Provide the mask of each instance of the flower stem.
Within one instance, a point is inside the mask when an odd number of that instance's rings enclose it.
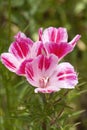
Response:
[[[42,96],[41,94],[44,105],[44,110],[42,111],[45,111],[47,102],[47,99],[46,94],[42,94]],[[42,130],[47,130],[47,126],[46,121],[47,120],[43,119],[42,126]]]
[[[45,120],[42,124],[42,130],[47,130],[46,124]]]

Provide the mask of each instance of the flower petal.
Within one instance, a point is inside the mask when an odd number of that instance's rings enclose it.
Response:
[[[20,32],[19,32],[13,37],[17,40],[19,40],[21,38],[26,38],[26,35],[24,33]]]
[[[36,42],[35,42],[32,47],[31,52],[31,57],[33,58],[41,54],[43,55],[47,55],[47,53],[43,43],[40,41]]]
[[[73,50],[72,45],[67,43],[59,43],[61,44],[54,43],[50,43],[52,44],[49,43],[44,45],[46,46],[45,47],[48,53],[48,55],[51,54],[56,54],[54,55],[58,56],[59,60],[60,60],[70,52]]]
[[[57,44],[61,42],[67,42],[68,38],[68,36],[66,28],[61,28],[63,27],[57,28],[59,29],[52,27],[50,27],[44,30],[42,35],[42,39],[43,43],[50,42],[57,43]],[[41,35],[39,36],[41,37]],[[41,39],[41,38],[40,38],[40,39]]]
[[[56,92],[60,90],[59,88],[54,86],[49,86],[51,87],[43,88],[37,88],[35,89],[35,93],[41,92],[42,93],[49,93]]]
[[[34,61],[27,63],[25,68],[25,72],[27,80],[30,84],[36,87],[40,86],[39,85],[39,77],[40,77],[38,73],[37,66],[35,64],[36,61],[34,59]]]
[[[59,27],[57,30],[56,43],[65,42],[67,42],[68,38],[68,36],[66,28]]]
[[[43,31],[43,34],[41,28],[39,31],[40,40],[42,40],[42,41],[45,45],[45,50],[47,51],[48,55],[51,53],[56,54],[54,55],[58,56],[59,60],[63,58],[65,56],[72,51],[73,51],[74,48],[77,42],[80,38],[81,36],[79,34],[74,37],[72,41],[68,43],[68,36],[66,28],[59,27],[58,29],[53,27],[50,27],[46,29]]]
[[[73,66],[70,64],[66,62],[59,64],[55,70],[55,71],[51,77],[49,82],[50,82],[51,85],[56,86],[59,88],[66,88],[71,89],[75,87],[76,84],[77,86],[78,80],[77,75],[75,71],[74,70]]]
[[[60,60],[69,53],[72,52],[77,42],[80,38],[81,36],[80,35],[76,35],[74,39],[70,42],[68,43],[60,42],[59,44],[55,43],[47,43],[49,44],[45,43],[46,52],[47,51],[49,55],[51,53],[56,55],[57,57],[58,55],[59,60]]]
[[[38,31],[39,39],[39,41],[42,41],[42,37],[43,29],[41,27]]]
[[[16,70],[16,74],[20,75],[25,76],[25,67],[27,63],[32,62],[33,59],[26,59],[28,60],[24,60],[20,65],[17,71]]]
[[[54,55],[51,54],[49,57],[42,55],[38,58],[38,69],[40,72],[41,73],[45,76],[47,77],[48,76],[49,77],[51,75],[58,63],[58,58]]]
[[[58,58],[54,55],[50,55],[50,57],[47,57],[43,55],[39,55],[39,56],[35,58],[32,62],[26,64],[25,72],[26,74],[27,80],[30,81],[28,82],[34,86],[39,87],[40,87],[40,79],[42,79],[44,77],[48,77],[52,74],[54,70],[57,65],[58,61]]]
[[[19,41],[23,39],[27,42],[32,46],[33,44],[33,42],[30,38],[26,37],[26,35],[24,33],[20,32],[18,32],[14,37],[16,41]]]
[[[14,56],[15,55],[13,55],[9,53],[2,53],[1,56],[1,60],[2,62],[5,66],[6,67],[11,71],[14,72],[16,72],[17,68],[18,68],[20,63],[19,62]]]
[[[9,52],[13,54],[16,58],[20,60],[28,56],[30,52],[31,47],[33,43],[33,42],[22,33],[19,32],[15,37],[16,39],[16,41],[12,43],[9,49]]]
[[[68,43],[71,44],[73,48],[74,48],[74,47],[78,41],[81,37],[82,36],[78,34],[78,35],[75,36],[71,42]]]

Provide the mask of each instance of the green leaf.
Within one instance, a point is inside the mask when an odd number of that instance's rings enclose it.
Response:
[[[72,113],[73,114],[68,115],[68,117],[76,117],[85,112],[87,110],[81,110],[77,111]]]

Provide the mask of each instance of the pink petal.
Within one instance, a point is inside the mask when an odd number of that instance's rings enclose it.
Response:
[[[39,83],[39,76],[38,72],[37,67],[34,63],[36,62],[34,61],[33,60],[30,64],[30,62],[26,64],[25,71],[26,77],[28,82],[32,85],[36,87],[40,86],[39,85],[38,81]],[[36,70],[35,71],[35,69],[36,69]]]
[[[14,36],[16,37],[16,41],[12,43],[9,49],[9,52],[13,54],[17,59],[22,59],[28,56],[29,55],[32,44],[33,44],[31,40],[24,35],[24,34],[19,32],[17,35],[18,36]]]
[[[24,76],[23,75],[25,76],[25,67],[27,63],[32,62],[33,59],[26,59],[28,60],[24,60],[20,65],[17,71],[16,70],[16,74]]]
[[[46,57],[43,55],[39,55],[39,56],[35,58],[32,62],[28,63],[27,64],[25,70],[26,75],[28,82],[34,86],[39,87],[40,87],[40,79],[43,79],[43,77],[47,77],[48,75],[48,77],[52,74],[54,70],[57,65],[58,59],[55,55],[50,55],[50,57]]]
[[[59,87],[51,86],[50,87],[44,88],[37,88],[35,89],[35,93],[39,93],[37,92],[44,93],[50,93],[59,91],[60,89],[57,88]]]
[[[43,30],[41,27],[38,32],[39,36],[39,41],[43,40],[42,39],[42,36]]]
[[[2,53],[1,56],[1,60],[2,62],[5,66],[6,67],[11,71],[13,72],[17,72],[16,71],[19,66],[19,61],[14,57],[15,56],[9,53]]]
[[[57,44],[61,42],[67,42],[68,37],[67,30],[66,29],[61,27],[57,29],[58,28],[50,27],[46,29],[43,31],[42,39],[43,43],[50,42],[57,43]],[[41,39],[41,38],[40,37],[40,39]]]
[[[48,56],[50,54],[56,54],[54,55],[58,56],[59,60],[60,60],[70,52],[73,50],[73,46],[72,48],[71,44],[65,43],[59,43],[61,44],[54,43],[50,43],[52,44],[49,43],[47,44],[45,44],[45,48],[46,48],[48,52]]]
[[[73,47],[74,49],[74,47],[78,41],[81,37],[81,35],[76,35],[71,42],[68,43],[71,44]]]
[[[35,42],[32,47],[31,52],[31,57],[33,58],[41,54],[46,55],[47,55],[47,53],[43,43],[39,41],[37,42]]]
[[[77,86],[78,80],[77,75],[72,65],[66,62],[59,64],[56,70],[55,69],[55,73],[51,76],[50,81],[49,81],[51,85],[56,86],[59,88],[66,88],[71,89],[75,87],[76,84]]]
[[[24,33],[20,32],[19,32],[13,37],[17,40],[21,38],[26,38],[26,35]]]
[[[24,40],[28,43],[30,43],[28,44],[32,46],[33,44],[33,42],[30,38],[26,37],[26,35],[24,33],[20,32],[18,32],[14,37],[16,41],[21,42],[19,41]]]
[[[42,30],[41,33],[39,33],[40,38],[45,45],[45,49],[49,56],[50,53],[56,54],[54,55],[58,56],[59,60],[63,58],[65,56],[72,51],[73,51],[74,48],[77,42],[80,38],[81,37],[80,35],[76,35],[71,42],[68,43],[68,36],[66,28],[59,27],[58,29],[53,27],[50,27],[46,29],[45,29],[42,34]]]
[[[65,42],[67,42],[68,38],[68,36],[66,28],[59,27],[57,30],[56,43]]]
[[[48,76],[49,77],[51,75],[58,63],[58,58],[54,55],[51,54],[49,57],[42,55],[38,58],[38,67],[39,71],[42,71],[39,73],[43,73],[45,75],[43,76]]]

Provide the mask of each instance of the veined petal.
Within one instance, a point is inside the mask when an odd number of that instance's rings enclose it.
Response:
[[[72,65],[66,62],[62,63],[60,63],[55,70],[55,71],[51,77],[49,82],[50,82],[51,85],[56,86],[59,88],[64,88],[71,89],[75,87],[75,84],[76,86],[78,82],[78,78],[76,73]]]
[[[33,60],[32,62],[26,64],[25,71],[27,79],[31,85],[32,84],[34,86],[38,87],[42,87],[42,84],[44,84],[43,78],[44,79],[48,77],[50,77],[50,76],[53,72],[55,68],[56,67],[58,62],[58,58],[54,55],[50,55],[50,57],[47,57],[43,55],[40,55],[34,59]]]
[[[49,43],[44,45],[46,46],[45,47],[48,53],[48,55],[51,54],[55,54],[59,59],[60,60],[70,52],[73,50],[72,45],[67,43],[59,43],[61,44],[54,43],[50,43],[52,44]]]
[[[57,43],[57,44],[61,42],[67,42],[68,38],[68,36],[66,28],[59,27],[59,28],[50,27],[48,28],[43,31],[42,38],[41,38],[43,42],[43,43],[50,42]]]
[[[20,32],[19,32],[13,37],[17,40],[21,38],[26,38],[26,35],[24,33]]]
[[[23,33],[22,32],[18,32],[14,37],[17,42],[21,42],[19,41],[24,40],[28,43],[30,43],[28,44],[32,46],[33,44],[33,42],[30,38],[26,37],[27,36]]]
[[[9,49],[9,52],[13,54],[16,58],[21,59],[22,59],[26,57],[30,54],[30,50],[33,43],[33,42],[22,33],[19,32],[15,37],[16,37],[16,41],[12,43]]]
[[[47,54],[46,50],[43,43],[40,41],[36,42],[35,42],[32,47],[31,50],[31,57],[33,58],[39,55],[41,55],[41,54],[46,56]]]
[[[40,31],[39,34],[40,38],[45,45],[45,49],[48,55],[51,53],[56,54],[54,55],[58,56],[59,60],[60,60],[65,56],[72,51],[73,51],[74,48],[78,40],[80,39],[81,35],[76,35],[71,42],[68,42],[68,36],[66,28],[60,27],[58,28],[50,27],[46,29],[45,29],[42,34],[42,30],[40,34]]]
[[[41,73],[45,76],[47,77],[48,76],[49,77],[51,75],[58,63],[58,59],[55,55],[51,54],[49,57],[42,55],[38,58],[38,65],[37,63],[38,69],[40,72]]]
[[[57,30],[56,41],[56,43],[65,42],[67,42],[68,38],[68,36],[66,28],[59,27]]]
[[[9,53],[2,53],[1,56],[1,60],[2,62],[5,66],[7,68],[11,71],[13,72],[17,72],[16,71],[20,64],[19,62],[15,57],[15,56]]]
[[[78,34],[78,35],[75,36],[71,42],[68,43],[71,44],[73,48],[74,48],[74,47],[78,41],[81,37],[82,36]]]
[[[30,84],[36,87],[39,87],[39,78],[40,76],[38,72],[37,67],[35,64],[36,61],[32,61],[32,62],[27,63],[25,68],[25,72],[27,80]],[[34,60],[35,60],[35,59],[34,58]]]
[[[25,76],[25,68],[27,63],[32,62],[33,59],[25,59],[20,65],[17,71],[16,70],[16,74],[20,75]]]
[[[39,41],[42,41],[42,37],[43,29],[41,27],[38,31],[39,39]]]

